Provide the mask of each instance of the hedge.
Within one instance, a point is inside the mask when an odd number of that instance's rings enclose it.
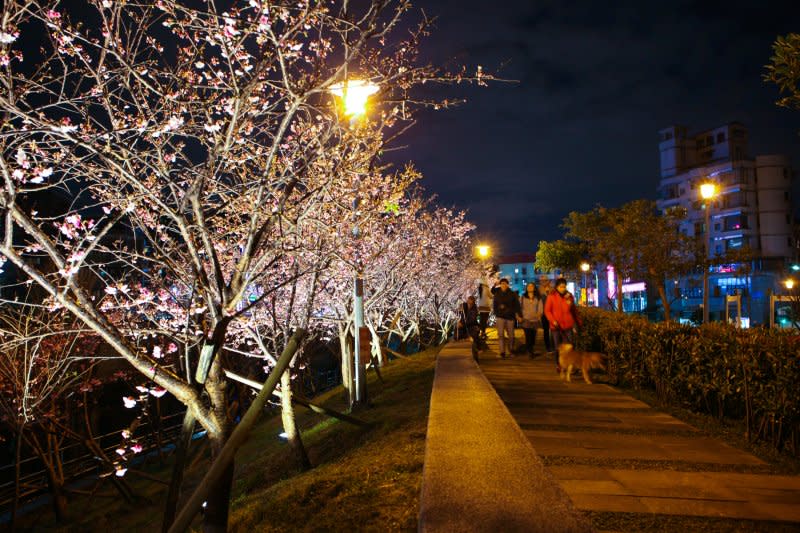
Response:
[[[608,370],[613,383],[638,389],[653,389],[659,402],[683,407],[712,415],[721,420],[726,418],[744,420],[748,439],[766,441],[797,456],[800,432],[800,336],[795,332],[763,328],[741,329],[722,323],[712,323],[696,327],[664,322],[653,323],[639,316],[586,308],[581,310],[583,325],[576,341],[578,348],[603,352],[609,356]]]

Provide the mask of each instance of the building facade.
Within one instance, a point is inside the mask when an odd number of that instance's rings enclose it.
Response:
[[[733,123],[690,135],[685,126],[672,126],[659,131],[660,175],[658,207],[663,211],[675,207],[684,207],[688,215],[680,229],[683,234],[710,240],[709,256],[727,256],[738,250],[750,250],[751,260],[715,266],[710,272],[710,310],[713,318],[718,320],[725,315],[726,296],[742,296],[746,311],[754,324],[768,321],[769,296],[778,290],[787,263],[795,259],[791,197],[793,174],[788,157],[781,155],[751,155],[748,146],[748,129],[740,123]],[[702,286],[693,278],[674,280],[678,306],[684,313],[696,310],[702,301]],[[706,206],[700,195],[699,185],[709,181],[716,184],[717,194],[708,202],[710,225],[705,227]]]
[[[535,255],[526,253],[519,253],[510,255],[498,259],[497,269],[499,278],[505,278],[509,280],[510,288],[520,294],[524,292],[526,284],[530,282],[538,284],[538,277],[535,268]]]

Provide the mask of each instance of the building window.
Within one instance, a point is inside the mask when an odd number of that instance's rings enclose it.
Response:
[[[720,245],[716,245],[715,247],[715,251],[716,255],[721,255],[722,253],[722,248]]]
[[[735,160],[739,160],[743,159],[743,152],[741,147],[736,147],[734,151],[734,158]]]
[[[717,143],[721,143],[725,142],[725,133],[723,132],[721,132],[717,134]]]
[[[728,250],[733,249],[738,249],[742,247],[743,243],[743,240],[740,236],[739,238],[729,239],[726,242],[726,247]]]
[[[792,239],[790,236],[788,239],[787,237],[787,242],[789,247],[792,247]]]
[[[712,146],[714,143],[714,139],[712,135],[710,135],[706,137],[706,146]]]
[[[527,267],[522,267],[521,271],[522,275],[527,275]]]
[[[786,224],[790,224],[791,223],[790,216],[789,214],[785,215],[786,223]]]
[[[714,225],[714,230],[716,231],[720,231],[721,227],[721,224],[718,223]]]
[[[787,168],[783,168],[783,175],[784,179],[789,179],[789,169]]]
[[[784,193],[784,199],[787,201],[789,201],[789,192],[787,191],[785,192]]]

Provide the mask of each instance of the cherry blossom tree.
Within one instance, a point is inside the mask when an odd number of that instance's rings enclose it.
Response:
[[[371,131],[398,131],[411,120],[415,101],[409,93],[419,83],[438,80],[483,82],[484,74],[444,76],[417,61],[418,43],[429,27],[425,20],[412,29],[400,24],[411,5],[405,1],[346,2],[264,1],[195,4],[165,0],[143,3],[91,0],[73,9],[34,0],[9,0],[3,4],[0,20],[0,104],[3,114],[0,141],[2,239],[0,254],[16,268],[19,277],[44,289],[50,309],[67,311],[111,347],[141,375],[142,387],[157,394],[170,393],[187,406],[186,430],[197,422],[206,430],[215,455],[220,454],[232,430],[224,370],[231,346],[240,346],[252,309],[266,303],[278,289],[317,271],[320,262],[303,263],[294,259],[306,246],[305,222],[342,175],[360,176],[353,184],[361,197],[392,203],[365,164],[382,145],[340,122],[329,88],[353,75],[368,78],[380,87],[384,111],[372,119]],[[210,490],[205,516],[206,531],[225,530],[233,462]],[[337,232],[352,215],[350,205],[328,220],[329,231]],[[296,326],[295,341],[303,336],[304,327]]]
[[[66,485],[70,474],[64,467],[65,448],[83,447],[110,468],[115,461],[106,455],[92,437],[86,396],[104,383],[93,374],[94,363],[98,360],[99,339],[68,314],[62,311],[53,313],[37,306],[19,307],[6,305],[0,315],[0,426],[5,434],[14,435],[16,442],[16,495],[19,496],[19,478],[23,447],[39,460],[46,475],[47,484],[57,522],[64,520],[67,508],[67,494]],[[131,499],[131,491],[121,480],[111,479],[125,498]],[[16,499],[12,511],[12,523],[17,508]],[[81,428],[80,419],[86,424]]]

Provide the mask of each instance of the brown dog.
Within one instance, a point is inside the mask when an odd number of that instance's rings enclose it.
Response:
[[[590,368],[600,368],[607,370],[606,363],[607,357],[601,353],[595,352],[575,351],[572,344],[565,343],[560,345],[558,349],[559,355],[559,365],[561,368],[561,378],[571,383],[571,375],[573,368],[581,368],[582,374],[584,379],[587,384],[592,384],[589,374]]]

